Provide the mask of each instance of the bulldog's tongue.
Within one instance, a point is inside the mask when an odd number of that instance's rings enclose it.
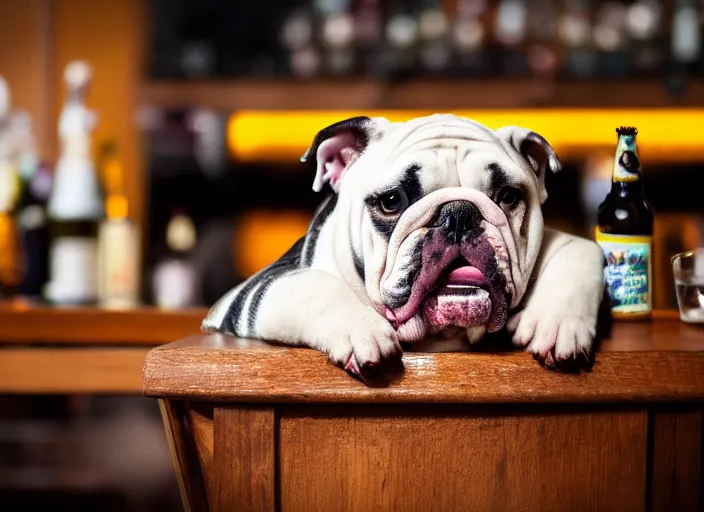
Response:
[[[486,278],[477,268],[470,266],[465,266],[454,270],[449,274],[443,287],[424,301],[422,309],[423,316],[432,329],[438,331],[450,326],[465,327],[486,325],[489,320],[491,312],[491,301],[488,291],[478,287],[486,283]]]
[[[448,275],[447,284],[470,285],[478,286],[486,283],[486,279],[478,268],[471,266],[463,266],[454,270]]]

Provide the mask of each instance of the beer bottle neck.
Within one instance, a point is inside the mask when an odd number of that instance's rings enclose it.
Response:
[[[611,194],[620,197],[643,197],[644,193],[642,179],[642,172],[636,142],[636,133],[635,129],[624,129],[619,134],[613,168]]]
[[[632,181],[620,181],[613,179],[612,181],[611,194],[614,196],[624,198],[644,198],[644,187],[643,187],[642,178]]]

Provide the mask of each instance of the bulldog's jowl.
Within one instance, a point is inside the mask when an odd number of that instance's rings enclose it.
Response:
[[[544,228],[541,207],[546,198],[545,174],[562,168],[554,151],[543,137],[527,129],[510,126],[494,131],[470,119],[447,115],[434,115],[396,124],[382,118],[356,117],[320,130],[303,159],[315,172],[313,188],[320,192],[327,183],[332,192],[315,212],[306,235],[281,258],[218,300],[203,322],[204,330],[316,348],[327,353],[332,361],[365,380],[385,367],[399,368],[402,341],[408,349],[441,350],[451,347],[467,350],[486,333],[507,328],[516,345],[525,348],[550,367],[591,352],[603,283],[603,253],[594,242]]]

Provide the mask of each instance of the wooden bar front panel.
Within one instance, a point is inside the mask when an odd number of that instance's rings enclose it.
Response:
[[[647,411],[560,413],[556,411],[516,415],[445,413],[368,414],[351,411],[349,415],[329,415],[319,411],[282,413],[279,421],[280,511],[374,511],[533,510],[539,504],[540,510],[645,510],[647,467]]]

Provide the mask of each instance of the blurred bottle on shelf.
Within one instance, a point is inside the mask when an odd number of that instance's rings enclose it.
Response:
[[[489,73],[489,56],[486,50],[489,37],[487,14],[487,0],[458,0],[455,13],[451,22],[451,37],[453,52],[453,74],[462,77],[478,77]]]
[[[387,19],[384,29],[384,37],[381,50],[378,55],[377,73],[381,78],[396,79],[405,79],[411,77],[415,72],[415,51],[419,36],[418,21],[408,0],[391,0]]]
[[[662,23],[663,13],[663,6],[659,0],[638,0],[627,7],[626,16],[626,24],[631,40],[631,74],[642,77],[654,77],[662,71],[665,42]]]
[[[154,69],[173,69],[165,48],[173,47],[171,60],[181,62],[179,74],[188,77],[236,77],[283,75],[306,79],[363,77],[386,79],[407,79],[431,77],[557,77],[574,79],[652,77],[664,75],[669,54],[669,72],[674,91],[686,76],[703,74],[704,60],[700,47],[703,1],[694,0],[468,0],[263,0],[267,6],[255,9],[226,7],[227,3],[201,5],[195,0],[184,0],[180,16],[169,15],[156,22],[159,46],[153,49]],[[213,28],[234,19],[240,32],[250,34],[247,22],[263,24],[253,41],[244,36],[218,36]],[[263,22],[261,11],[268,9],[279,14]],[[157,13],[170,9],[167,1],[159,0]],[[184,25],[173,28],[181,17]],[[266,36],[274,30],[279,38]]]
[[[139,302],[139,255],[139,234],[137,228],[128,216],[128,203],[124,187],[124,169],[119,157],[116,145],[113,141],[104,144],[100,165],[101,174],[105,196],[105,218],[98,228],[98,294],[100,306],[111,309],[124,309],[136,307]]]
[[[301,78],[311,78],[317,76],[321,68],[321,55],[316,40],[316,22],[312,5],[299,1],[296,6],[292,8],[284,20],[280,29],[279,38],[288,62],[287,68],[294,77]]]
[[[14,143],[10,127],[10,91],[4,79],[0,76],[0,298],[7,298],[13,296],[20,281],[20,240],[18,230],[12,214],[19,196],[19,178],[17,174]]]
[[[17,151],[17,166],[22,186],[16,210],[16,218],[20,233],[22,249],[21,280],[18,287],[18,294],[33,301],[41,300],[43,288],[48,278],[49,229],[46,208],[52,185],[52,177],[50,168],[39,160],[30,116],[24,111],[13,118],[13,134]]]
[[[497,59],[499,65],[497,72],[504,76],[511,77],[526,76],[529,70],[526,49],[524,45],[527,31],[527,0],[499,0],[496,12],[494,33]]]
[[[622,2],[610,1],[597,6],[592,36],[594,45],[597,51],[598,75],[605,78],[625,78],[631,73],[631,44],[626,25],[626,6]]]
[[[558,31],[558,11],[554,0],[533,0],[529,16],[527,18],[527,43],[526,48],[528,65],[533,76],[542,79],[553,79],[559,64],[559,52],[556,43]]]
[[[191,256],[196,243],[196,231],[194,223],[184,210],[178,208],[172,216],[168,224],[166,232],[166,240],[168,255],[158,263],[154,269],[152,280],[153,298],[157,307],[165,309],[181,309],[196,305],[197,274]]]
[[[675,95],[683,94],[686,90],[687,82],[690,77],[699,73],[704,62],[704,52],[702,52],[702,13],[704,9],[697,0],[675,0],[673,9],[670,36],[670,62],[666,82],[669,92]]]
[[[356,66],[356,54],[354,45],[355,39],[355,21],[350,8],[350,0],[315,0],[316,12],[320,20],[320,36],[324,58],[324,74],[333,77],[346,77],[352,75]]]
[[[592,29],[591,2],[587,0],[565,0],[564,9],[560,19],[559,30],[560,42],[564,49],[564,55],[561,67],[566,77],[589,78],[594,77],[597,71],[597,56],[592,45]]]
[[[376,53],[381,43],[383,28],[383,12],[381,0],[353,0],[351,9],[354,20],[356,56],[357,68],[358,75],[371,75],[375,72],[376,58]]]
[[[433,76],[445,76],[449,74],[452,61],[452,50],[448,18],[443,8],[443,0],[423,0],[418,3],[417,11],[419,43],[418,48],[418,67],[421,74]]]
[[[91,153],[91,133],[96,123],[95,113],[87,108],[85,102],[93,70],[87,62],[74,61],[65,66],[64,77],[68,93],[59,119],[59,135],[61,142],[61,151],[48,204],[48,211],[51,241],[50,246],[49,280],[44,294],[50,302],[61,305],[93,304],[97,298],[97,238],[98,224],[103,215],[103,203]]]
[[[18,294],[33,301],[40,301],[49,276],[49,228],[46,208],[52,185],[52,174],[49,166],[40,162],[36,167],[32,176],[25,179],[17,210],[16,216],[22,243],[22,277],[18,289]]]

